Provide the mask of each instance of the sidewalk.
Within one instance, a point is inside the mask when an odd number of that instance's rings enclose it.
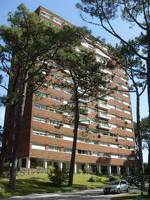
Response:
[[[56,197],[62,196],[75,195],[82,195],[84,194],[89,195],[87,194],[91,195],[93,192],[96,196],[97,195],[103,194],[103,189],[90,189],[86,190],[77,191],[67,192],[63,192],[51,193],[35,194],[31,194],[23,196],[15,196],[8,198],[11,199],[15,200],[18,199],[33,199],[37,198],[35,199],[41,198]]]

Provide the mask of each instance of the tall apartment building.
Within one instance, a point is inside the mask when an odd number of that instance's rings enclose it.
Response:
[[[96,101],[88,104],[85,99],[81,99],[80,122],[77,144],[75,168],[76,173],[78,170],[98,172],[101,174],[131,174],[135,164],[135,142],[131,109],[130,96],[128,92],[123,93],[123,92],[116,91],[116,92],[106,97],[102,100]],[[63,165],[69,165],[71,155],[73,136],[72,112],[66,112],[61,109],[62,105],[69,104],[71,98],[71,94],[69,88],[62,88],[57,85],[52,84],[45,89],[41,89],[35,93],[32,97],[28,98],[26,105],[25,120],[24,126],[21,133],[19,133],[19,151],[18,155],[21,167],[31,168],[39,166],[46,168],[50,165],[58,165],[61,169]],[[112,84],[122,90],[128,90],[128,84],[127,77],[124,71],[120,69],[116,69],[112,71],[105,70],[106,73],[115,73],[115,77]],[[62,18],[44,8],[40,7],[35,11],[44,18],[50,20],[58,26],[62,26],[64,24],[71,24]],[[82,44],[88,48],[94,48],[98,56],[105,56],[106,49],[102,47],[93,47],[88,41],[84,41]],[[59,80],[66,81],[71,84],[71,80],[67,79],[63,80],[61,76],[68,71],[56,71],[54,66],[54,73],[50,75],[53,80]],[[9,136],[6,141],[8,147],[6,150],[6,156],[8,159],[10,154],[9,141]],[[9,118],[6,116],[5,127],[9,122]]]

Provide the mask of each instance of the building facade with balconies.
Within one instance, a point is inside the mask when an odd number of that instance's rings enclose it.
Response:
[[[80,99],[81,108],[80,111],[80,122],[78,132],[77,148],[76,153],[75,174],[79,170],[86,172],[90,171],[97,172],[101,174],[127,174],[132,173],[135,163],[135,138],[134,134],[131,107],[130,96],[128,92],[124,92],[115,91],[115,92],[101,100],[89,103],[84,99]],[[25,122],[19,137],[20,144],[18,153],[19,163],[20,167],[33,168],[40,166],[46,168],[50,165],[58,165],[61,169],[64,165],[69,166],[71,156],[73,136],[73,113],[62,110],[61,107],[71,102],[71,94],[68,88],[63,88],[58,85],[50,84],[46,89],[42,88],[26,101],[26,105]],[[114,73],[115,75],[112,85],[116,86],[121,90],[128,90],[128,81],[125,72],[121,69],[116,68],[112,71],[105,70],[106,73]],[[35,11],[44,18],[52,21],[56,25],[60,26],[63,24],[71,24],[62,18],[44,8],[40,7]],[[50,75],[52,79],[65,81],[71,84],[71,80],[62,78],[64,73],[69,73],[66,71],[60,71],[56,70],[57,66],[55,66],[52,74]],[[106,49],[98,46],[95,50],[99,56],[106,56],[105,53]],[[87,40],[82,44],[88,48],[95,48]],[[9,149],[6,153],[9,159]],[[8,118],[5,123],[5,126],[8,122]]]

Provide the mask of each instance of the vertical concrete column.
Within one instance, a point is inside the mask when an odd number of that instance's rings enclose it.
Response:
[[[47,160],[44,160],[44,168],[47,169]]]
[[[102,174],[101,165],[102,164],[97,164],[98,173],[101,174]]]
[[[62,172],[63,167],[63,163],[61,161],[59,164],[59,168]]]
[[[126,167],[126,173],[129,177],[130,173],[129,167]]]
[[[20,159],[22,158],[18,159],[18,168],[21,169],[22,167],[22,159]]]
[[[76,175],[77,171],[77,164],[75,162],[74,168],[74,172]]]
[[[26,168],[29,169],[30,169],[30,158],[27,157],[26,160]]]
[[[121,174],[121,170],[120,166],[117,166],[117,175],[120,176]]]
[[[108,168],[108,175],[111,176],[111,166],[108,166],[107,170]]]
[[[85,172],[88,173],[89,173],[90,164],[89,166],[88,162],[85,166]]]

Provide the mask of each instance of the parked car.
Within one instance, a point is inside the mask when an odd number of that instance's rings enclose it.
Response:
[[[129,185],[127,181],[123,180],[117,180],[119,181],[114,181],[110,182],[106,187],[105,185],[104,192],[105,194],[112,193],[117,193],[126,192],[124,191],[128,192],[129,190]]]

